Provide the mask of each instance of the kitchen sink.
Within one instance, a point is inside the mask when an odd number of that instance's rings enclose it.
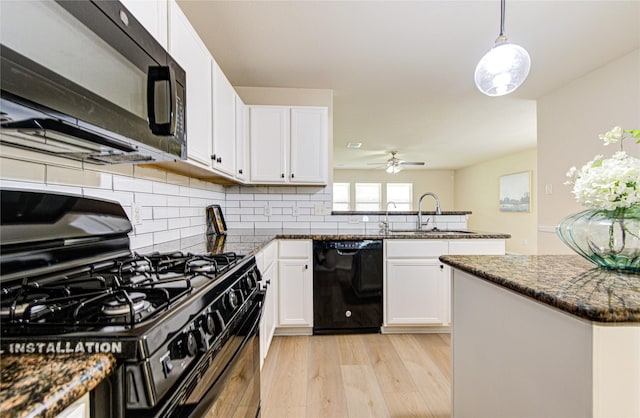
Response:
[[[475,232],[462,230],[448,230],[432,229],[430,230],[390,230],[388,233],[398,235],[447,235],[476,234]]]

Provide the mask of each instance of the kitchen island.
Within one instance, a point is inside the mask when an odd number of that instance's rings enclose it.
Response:
[[[640,276],[597,268],[579,256],[449,256],[440,257],[441,261],[453,267],[453,314],[452,355],[453,369],[452,410],[455,417],[489,416],[494,417],[635,417],[640,416],[640,299]]]

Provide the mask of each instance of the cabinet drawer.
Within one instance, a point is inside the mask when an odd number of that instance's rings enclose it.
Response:
[[[449,254],[454,255],[505,255],[505,241],[498,239],[472,239],[470,240],[449,240]]]
[[[438,257],[448,253],[448,245],[447,240],[387,240],[386,242],[387,246],[386,253],[387,258],[413,258]]]
[[[278,240],[278,256],[280,259],[285,258],[290,258],[305,259],[310,258],[311,254],[311,240]]]

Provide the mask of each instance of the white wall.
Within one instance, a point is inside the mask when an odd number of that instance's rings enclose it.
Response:
[[[597,134],[607,131],[617,125],[630,129],[640,129],[640,48],[540,98],[537,106],[538,122],[538,224],[540,230],[538,234],[538,250],[539,254],[564,253],[573,252],[558,239],[553,229],[563,217],[585,209],[575,202],[570,186],[562,184],[567,180],[566,173],[571,166],[581,167],[599,153],[609,156],[617,150],[614,146],[604,147]],[[625,151],[640,157],[640,146],[630,141],[625,144]],[[545,193],[545,188],[550,189],[551,193]]]
[[[469,216],[468,227],[472,230],[507,233],[513,236],[506,241],[506,249],[507,253],[530,254],[537,254],[537,195],[536,191],[537,163],[537,153],[535,148],[486,161],[463,169],[456,170],[455,177],[455,205],[457,210],[471,210],[473,214]],[[525,171],[531,172],[531,212],[501,212],[499,208],[500,191],[499,186],[500,176]]]

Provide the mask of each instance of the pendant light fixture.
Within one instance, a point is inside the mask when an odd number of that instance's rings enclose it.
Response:
[[[529,73],[531,61],[528,52],[523,48],[517,45],[509,43],[504,32],[505,8],[505,0],[501,0],[501,11],[500,32],[493,48],[482,57],[475,70],[475,84],[481,92],[489,96],[500,96],[508,94],[517,89],[525,80]]]

